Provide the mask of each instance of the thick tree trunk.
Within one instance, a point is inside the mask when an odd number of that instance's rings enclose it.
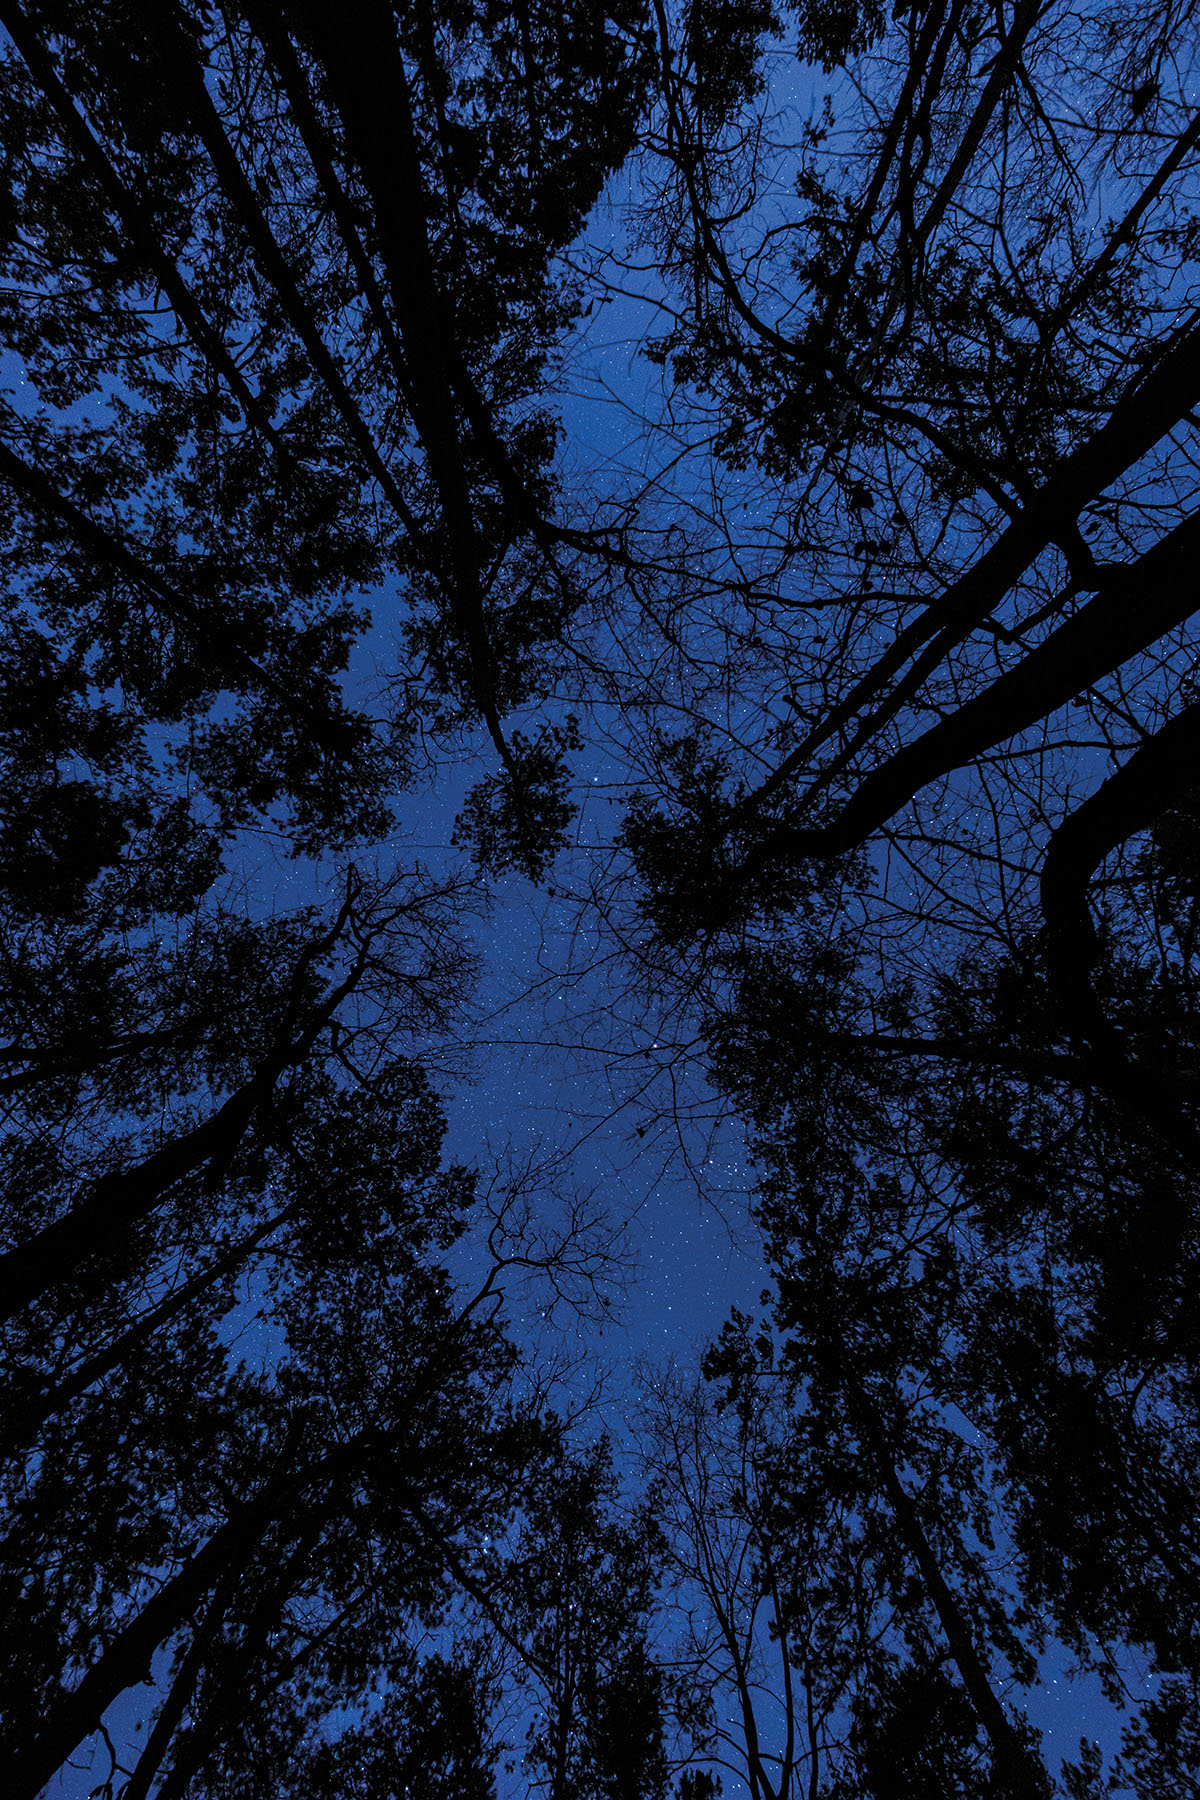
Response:
[[[147,1800],[151,1784],[158,1772],[190,1704],[205,1663],[206,1655],[228,1605],[232,1582],[225,1580],[218,1584],[160,1709],[141,1755],[120,1800]]]
[[[89,1734],[96,1730],[109,1706],[127,1689],[146,1680],[154,1654],[183,1625],[231,1567],[244,1565],[270,1523],[290,1479],[284,1451],[284,1468],[278,1469],[259,1494],[230,1519],[159,1590],[129,1625],[119,1632],[73,1690],[48,1709],[33,1737],[24,1741],[13,1731],[3,1755],[7,1800],[33,1800]]]
[[[209,1164],[227,1162],[237,1150],[257,1108],[270,1090],[256,1077],[199,1126],[164,1145],[135,1168],[113,1172],[97,1181],[84,1199],[25,1243],[0,1256],[0,1321],[8,1319],[41,1296],[72,1281],[82,1265],[118,1248],[129,1229],[151,1213],[179,1181]]]
[[[353,880],[333,926],[302,951],[293,973],[290,996],[273,1047],[251,1079],[199,1126],[164,1145],[134,1169],[116,1171],[98,1180],[84,1199],[28,1241],[0,1256],[0,1323],[47,1293],[73,1282],[84,1265],[118,1246],[124,1233],[152,1212],[178,1182],[210,1164],[220,1171],[234,1156],[259,1108],[268,1100],[284,1070],[303,1061],[363,974],[369,949],[361,942],[351,969],[302,1024],[304,983],[314,962],[337,942],[345,930],[360,888]]]
[[[826,828],[772,830],[745,861],[747,876],[777,860],[837,855],[862,845],[924,787],[1039,722],[1191,617],[1200,605],[1193,574],[1200,555],[1200,515],[1187,518],[1134,564],[1117,572],[1104,589],[1015,666],[946,719],[891,756],[863,780],[841,812]],[[855,743],[864,742],[883,720],[873,716],[856,734]],[[912,697],[920,683],[910,676],[903,685],[905,697]],[[839,761],[839,768],[849,762],[849,750]]]
[[[909,701],[949,653],[985,621],[1046,547],[1061,540],[1077,544],[1077,516],[1178,424],[1200,396],[1200,329],[1194,329],[1169,349],[1150,373],[1131,383],[1099,430],[1063,458],[985,551],[896,638],[839,703],[827,709],[819,725],[798,744],[777,770],[742,802],[738,817],[748,822],[763,802],[808,770],[820,749],[860,720],[850,739],[850,755]],[[832,855],[869,834],[916,790],[883,785],[890,761],[864,783],[860,795],[875,781],[869,800],[854,795],[852,826],[839,821],[823,832],[769,831],[760,847],[743,861],[743,879],[778,857]],[[915,657],[903,679],[895,689],[889,685]],[[789,355],[796,352],[785,338],[777,346]],[[1139,590],[1135,616],[1145,597]],[[916,784],[934,777],[923,773]]]
[[[1005,1800],[1049,1800],[1051,1789],[1043,1768],[1020,1738],[991,1685],[991,1677],[976,1647],[967,1621],[944,1577],[937,1557],[922,1526],[916,1506],[899,1480],[877,1413],[858,1382],[848,1396],[904,1542],[919,1572],[965,1689],[991,1747],[998,1794]]]
[[[80,1363],[51,1387],[9,1403],[10,1414],[3,1431],[10,1440],[29,1443],[48,1419],[56,1415],[124,1361],[126,1357],[185,1310],[213,1283],[238,1267],[274,1231],[290,1217],[292,1208],[262,1223],[136,1319],[118,1338]]]
[[[1041,897],[1052,975],[1086,1037],[1097,1021],[1090,977],[1096,954],[1096,938],[1088,905],[1088,887],[1103,859],[1135,833],[1145,830],[1200,785],[1200,703],[1191,704],[1148,739],[1057,828],[1048,845],[1041,878]]]
[[[209,1614],[193,1641],[183,1667],[155,1723],[154,1729],[122,1800],[146,1800],[150,1784],[167,1755],[171,1755],[171,1767],[156,1792],[154,1800],[181,1800],[194,1774],[244,1707],[243,1682],[253,1681],[270,1632],[277,1626],[289,1595],[328,1514],[328,1507],[310,1511],[305,1526],[285,1559],[273,1567],[272,1577],[258,1592],[236,1648],[229,1651],[214,1689],[203,1694],[198,1713],[192,1703],[214,1633],[208,1627]],[[232,1594],[218,1589],[210,1609],[218,1625],[228,1615]],[[191,1707],[193,1718],[183,1741],[175,1743],[184,1712]]]
[[[413,415],[448,528],[452,581],[448,598],[470,660],[472,693],[504,764],[511,763],[495,704],[494,661],[483,607],[473,508],[462,443],[456,420],[458,406],[452,374],[452,316],[447,295],[439,289],[430,248],[423,177],[414,134],[406,72],[397,41],[394,11],[371,0],[348,0],[336,17],[323,4],[304,4],[301,9],[343,120],[348,144],[371,194],[391,303],[404,348],[407,389]]]
[[[146,221],[137,202],[121,180],[58,77],[52,61],[16,0],[0,0],[0,19],[37,82],[51,102],[66,136],[78,151],[149,272],[155,277],[181,324],[205,358],[219,371],[247,418],[281,456],[286,455],[267,412],[249,387],[222,337],[210,323],[175,265],[166,254],[152,226]]]
[[[205,85],[204,72],[178,28],[164,17],[159,41],[171,64],[180,95],[186,97],[194,128],[210,158],[223,194],[238,215],[261,273],[273,289],[289,322],[312,359],[313,368],[325,386],[365,464],[406,529],[419,541],[422,534],[299,290],[286,259],[266,220]]]

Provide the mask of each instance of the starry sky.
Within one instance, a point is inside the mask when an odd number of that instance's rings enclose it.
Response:
[[[542,1171],[542,1203],[554,1212],[555,1196],[590,1196],[623,1232],[624,1272],[603,1322],[566,1316],[545,1324],[538,1288],[513,1292],[513,1335],[536,1353],[552,1355],[565,1340],[580,1360],[585,1385],[599,1367],[607,1382],[598,1420],[619,1442],[629,1442],[627,1409],[639,1362],[694,1364],[734,1307],[761,1315],[766,1277],[751,1211],[754,1177],[741,1125],[716,1102],[688,1045],[696,1021],[670,1021],[669,1039],[631,1005],[621,975],[580,902],[594,868],[606,859],[631,783],[613,748],[585,735],[585,749],[574,757],[575,840],[557,859],[549,894],[516,877],[502,879],[479,939],[483,966],[464,1078],[447,1083],[449,1158],[481,1166],[514,1165]],[[627,490],[658,479],[645,421],[664,412],[662,376],[641,354],[646,338],[663,329],[660,280],[650,263],[628,252],[625,216],[632,197],[628,177],[621,176],[594,215],[576,261],[622,289],[581,323],[556,399],[564,427],[561,455],[568,495],[574,481],[593,491]],[[1081,1737],[1095,1738],[1110,1753],[1118,1749],[1122,1720],[1093,1677],[1079,1678],[1066,1651],[1052,1640],[1042,1660],[1040,1683],[1020,1700],[1043,1736],[1048,1766],[1078,1755]],[[399,849],[435,867],[461,855],[451,844],[454,818],[469,779],[464,775],[405,799]],[[810,116],[821,101],[813,82],[788,60],[779,103],[796,117]],[[1132,1657],[1121,1670],[1131,1700],[1152,1691],[1154,1677]],[[454,1271],[466,1288],[477,1271],[477,1249],[467,1242]],[[373,598],[376,638],[388,636],[389,600]]]
[[[673,1021],[671,1041],[656,1037],[654,1020],[636,1016],[606,944],[589,940],[578,902],[593,867],[607,856],[629,779],[609,747],[593,742],[576,760],[576,840],[560,859],[550,895],[515,877],[501,882],[487,917],[476,929],[483,970],[458,1074],[444,1081],[449,1123],[446,1155],[487,1170],[496,1163],[536,1171],[549,1210],[586,1195],[623,1234],[623,1274],[611,1287],[606,1318],[546,1320],[537,1288],[513,1291],[513,1328],[518,1341],[544,1346],[559,1332],[589,1364],[609,1370],[603,1420],[619,1439],[634,1359],[693,1361],[733,1308],[757,1311],[765,1277],[749,1209],[753,1178],[740,1126],[717,1107],[687,1046],[688,1022]],[[636,348],[655,328],[657,297],[652,276],[643,270],[639,291],[597,309],[571,352],[561,400],[564,470],[598,484],[639,482],[651,476],[643,421],[661,402],[658,378]],[[1081,1734],[1114,1748],[1120,1725],[1094,1680],[1073,1683],[1066,1654],[1053,1645],[1044,1660],[1042,1686],[1029,1697],[1029,1714],[1045,1734],[1050,1763],[1076,1753]],[[431,789],[418,788],[400,803],[401,829],[390,852],[436,871],[463,857],[450,841],[468,779],[441,776]],[[331,870],[282,860],[268,845],[248,846],[261,905],[288,907],[325,895]],[[395,598],[370,595],[375,630],[356,656],[351,684],[369,690],[373,671],[387,666],[387,643],[398,619]],[[627,194],[617,188],[598,209],[578,257],[592,262],[622,248]],[[457,1254],[456,1274],[466,1287],[475,1272],[479,1248],[467,1242]],[[54,1791],[70,1800],[89,1791],[88,1775],[64,1773]],[[814,99],[809,87],[797,86],[789,102],[806,112]],[[1145,1671],[1129,1669],[1130,1687],[1142,1688]],[[682,1113],[673,1105],[680,1080],[686,1093]]]
[[[625,1231],[626,1279],[604,1324],[566,1320],[562,1335],[574,1341],[588,1371],[605,1370],[608,1394],[599,1418],[619,1443],[629,1441],[626,1411],[638,1362],[693,1364],[734,1307],[761,1315],[766,1278],[751,1210],[754,1177],[740,1123],[719,1107],[687,1050],[688,1022],[672,1021],[670,1043],[631,1007],[602,942],[589,942],[577,899],[593,867],[607,856],[630,780],[611,749],[585,735],[585,750],[575,758],[577,819],[573,844],[557,860],[550,895],[515,877],[502,881],[484,931],[485,958],[467,1080],[449,1091],[447,1155],[480,1165],[507,1158],[543,1168],[548,1192],[592,1195]],[[636,286],[594,313],[581,330],[560,397],[564,467],[595,488],[638,484],[653,477],[644,422],[663,406],[660,379],[639,348],[661,326],[654,270],[639,266]],[[1081,1737],[1096,1739],[1110,1753],[1118,1749],[1122,1720],[1093,1677],[1079,1678],[1066,1651],[1052,1640],[1041,1662],[1040,1683],[1020,1700],[1042,1734],[1048,1766],[1077,1757]],[[408,842],[430,860],[446,854],[461,790],[443,785],[433,795],[416,795],[404,810]],[[618,189],[599,207],[580,252],[580,262],[621,255],[627,195]],[[515,1301],[514,1330],[518,1340],[553,1354],[556,1338],[543,1332],[538,1290]],[[1131,1700],[1150,1692],[1155,1677],[1133,1658],[1121,1670]],[[810,89],[797,86],[791,100],[799,112],[815,103]],[[466,1286],[474,1272],[468,1244],[456,1272]],[[741,1791],[727,1776],[727,1795]]]

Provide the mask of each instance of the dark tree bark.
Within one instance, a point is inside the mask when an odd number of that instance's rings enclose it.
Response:
[[[179,1181],[208,1167],[218,1176],[228,1167],[260,1109],[268,1102],[277,1082],[288,1068],[303,1062],[360,979],[369,959],[369,942],[360,945],[349,972],[304,1019],[302,1001],[303,981],[313,962],[337,942],[350,922],[358,889],[354,882],[332,928],[306,948],[294,973],[291,998],[271,1051],[250,1079],[212,1115],[190,1131],[160,1147],[136,1167],[102,1176],[83,1199],[25,1243],[0,1256],[0,1320],[9,1318],[44,1295],[74,1282],[85,1264],[118,1248],[129,1229],[154,1211]]]

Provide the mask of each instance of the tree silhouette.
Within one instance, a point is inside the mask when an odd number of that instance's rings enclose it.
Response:
[[[840,0],[512,0],[0,3],[0,568],[0,1381],[0,1586],[23,1622],[0,1653],[9,1786],[34,1800],[83,1747],[105,1747],[107,1800],[239,1795],[506,1798],[519,1782],[559,1800],[700,1800],[723,1777],[762,1800],[1162,1792],[1195,1778],[1199,1343],[1196,608],[1200,42],[1186,6],[1035,0],[848,6]],[[447,1163],[440,1071],[461,1066],[533,962],[527,992],[572,993],[614,1117],[626,1104],[703,1179],[697,1120],[735,1121],[749,1143],[766,1289],[759,1322],[736,1312],[694,1376],[657,1377],[606,1438],[590,1429],[604,1274],[621,1255],[601,1204],[551,1192],[564,1152]],[[1155,1678],[1117,1748],[1051,1769],[1027,1699],[1051,1642],[1120,1704],[1138,1658]],[[564,1308],[587,1335],[581,1353],[543,1354]],[[551,1091],[569,1107],[579,1063],[549,1060]],[[137,1732],[122,1721],[144,1682],[154,1689]]]

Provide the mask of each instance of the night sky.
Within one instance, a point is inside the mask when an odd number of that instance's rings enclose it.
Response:
[[[514,1285],[511,1295],[513,1337],[537,1355],[566,1357],[573,1369],[562,1390],[566,1407],[602,1372],[603,1389],[587,1428],[606,1431],[635,1456],[628,1411],[640,1383],[640,1364],[693,1366],[734,1307],[764,1318],[769,1285],[752,1208],[754,1175],[741,1123],[705,1084],[693,1020],[672,1019],[662,1036],[627,993],[624,965],[587,910],[589,882],[608,859],[631,783],[618,749],[585,732],[585,749],[573,758],[577,818],[545,892],[514,876],[500,879],[477,939],[482,965],[472,1024],[464,1036],[462,1072],[442,1080],[448,1111],[447,1158],[478,1167],[537,1167],[544,1183],[542,1197],[589,1195],[621,1232],[622,1267],[607,1291],[613,1305],[609,1322],[584,1321],[563,1308],[546,1324],[543,1289]],[[580,269],[620,266],[627,291],[582,320],[565,362],[557,405],[564,427],[561,451],[566,491],[625,492],[660,480],[645,419],[664,415],[663,375],[642,355],[645,339],[660,327],[658,273],[628,246],[625,219],[635,186],[625,174],[597,210],[573,258]],[[1091,1674],[1080,1678],[1067,1652],[1052,1641],[1042,1659],[1041,1684],[1018,1698],[1043,1736],[1048,1767],[1077,1757],[1081,1737],[1116,1751],[1123,1721]],[[463,853],[452,844],[455,816],[474,771],[470,764],[403,798],[393,854],[433,870],[461,866]],[[378,672],[386,671],[394,611],[387,593],[369,596],[374,629],[355,654],[350,689],[369,695]],[[322,872],[267,856],[258,875],[265,906],[296,904],[322,893]],[[788,58],[781,66],[782,104],[795,121],[819,105],[820,88]],[[480,1248],[469,1237],[453,1255],[451,1267],[467,1292],[480,1267]],[[1133,1702],[1154,1689],[1144,1662],[1129,1656],[1120,1669]],[[726,1794],[746,1792],[727,1774]],[[749,486],[744,511],[759,503]],[[1098,779],[1104,757],[1093,751]]]
[[[618,749],[585,732],[588,749],[574,760],[578,813],[573,845],[559,857],[548,894],[513,876],[499,882],[489,912],[474,928],[483,969],[460,1053],[446,1052],[447,1157],[487,1169],[496,1161],[537,1171],[566,1198],[587,1194],[623,1233],[624,1273],[608,1290],[612,1322],[606,1326],[567,1315],[547,1324],[537,1289],[513,1292],[513,1328],[516,1341],[545,1346],[559,1341],[610,1373],[594,1422],[628,1442],[624,1407],[636,1382],[635,1360],[693,1362],[733,1308],[758,1312],[765,1276],[750,1207],[754,1176],[739,1123],[720,1107],[703,1082],[693,1019],[672,1018],[659,1035],[653,1013],[639,1017],[613,946],[585,912],[588,883],[607,861],[630,782]],[[660,375],[636,349],[654,329],[656,291],[647,272],[642,296],[597,308],[568,352],[562,377],[564,485],[620,490],[658,476],[648,464],[644,420],[664,403]],[[1072,1685],[1065,1656],[1052,1648],[1044,1662],[1044,1686],[1029,1697],[1029,1715],[1045,1733],[1050,1762],[1075,1753],[1082,1734],[1113,1747],[1119,1728],[1095,1681]],[[415,790],[400,801],[401,832],[382,853],[435,870],[461,865],[464,853],[452,844],[455,817],[473,770]],[[284,909],[328,896],[329,869],[290,861],[269,843],[246,839],[244,870],[258,907]],[[393,595],[368,595],[374,630],[355,655],[349,686],[354,695],[370,694],[399,616]],[[596,213],[576,256],[580,267],[627,248],[624,218],[630,195],[627,176]],[[806,114],[814,92],[791,75],[779,102]],[[468,1242],[455,1254],[454,1272],[469,1285],[479,1250]],[[77,1800],[90,1790],[82,1771],[49,1790]],[[1144,1674],[1130,1668],[1129,1684],[1136,1692]],[[246,1344],[253,1344],[253,1326],[242,1320]]]

